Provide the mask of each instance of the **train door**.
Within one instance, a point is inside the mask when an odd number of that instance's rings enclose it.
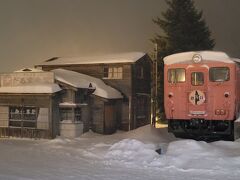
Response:
[[[207,102],[206,104],[207,99],[208,79],[208,69],[204,67],[198,68],[200,67],[195,67],[188,70],[187,77],[189,81],[188,86],[188,97],[187,105],[188,113],[191,118],[195,118],[201,116],[203,116],[207,114]]]

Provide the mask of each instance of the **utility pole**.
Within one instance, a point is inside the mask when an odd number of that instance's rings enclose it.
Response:
[[[154,45],[153,65],[152,74],[152,80],[153,84],[152,89],[152,124],[155,128],[156,120],[157,101],[158,87],[157,88],[158,80],[157,82],[158,78],[157,76],[158,74],[158,66],[157,62],[158,56],[158,46],[156,42]]]

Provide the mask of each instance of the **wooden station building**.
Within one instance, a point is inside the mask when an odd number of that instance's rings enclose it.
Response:
[[[62,57],[54,57],[36,66],[36,67],[40,67],[45,71],[49,71],[60,68],[73,71],[84,74],[103,80],[106,84],[119,91],[123,96],[123,100],[118,106],[118,113],[117,128],[124,130],[130,130],[150,123],[151,105],[151,70],[152,62],[150,58],[146,53],[138,52],[131,52],[129,53],[124,53],[100,56],[84,57],[70,57],[66,58]],[[105,112],[98,112],[106,115],[111,114],[116,114],[113,108],[108,107],[107,104],[115,103],[111,101],[105,103]],[[101,111],[98,106],[100,106],[98,101],[94,102],[95,106],[92,106],[95,112],[92,116],[100,116],[96,112],[97,110]]]
[[[147,54],[138,52],[92,57],[58,58],[52,58],[36,66],[39,69],[33,69],[27,68],[11,73],[0,74],[0,137],[19,137],[42,138],[54,138],[58,135],[69,137],[76,137],[90,129],[97,133],[106,134],[114,133],[117,129],[130,130],[150,123],[151,105],[151,59]]]

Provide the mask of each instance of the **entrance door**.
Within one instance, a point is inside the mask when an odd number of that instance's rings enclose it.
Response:
[[[207,98],[208,78],[208,70],[209,69],[205,68],[194,67],[189,70],[187,75],[189,80],[190,80],[188,90],[188,111],[189,115],[194,117],[197,116],[205,115],[207,113],[206,111],[207,107],[206,104]]]
[[[116,130],[116,119],[114,113],[114,106],[110,104],[106,104],[105,102],[105,114],[104,133],[106,134],[110,134],[115,132]]]

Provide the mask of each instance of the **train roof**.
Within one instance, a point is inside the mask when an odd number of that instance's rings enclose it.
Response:
[[[192,51],[190,52],[186,52],[174,54],[167,56],[162,60],[164,60],[164,64],[171,65],[169,64],[183,63],[181,62],[191,61],[195,55],[200,55],[203,60],[214,61],[218,61],[226,63],[234,63],[235,59],[230,58],[226,53],[218,51]]]
[[[233,58],[233,61],[239,63],[240,63],[240,59],[236,58]]]

